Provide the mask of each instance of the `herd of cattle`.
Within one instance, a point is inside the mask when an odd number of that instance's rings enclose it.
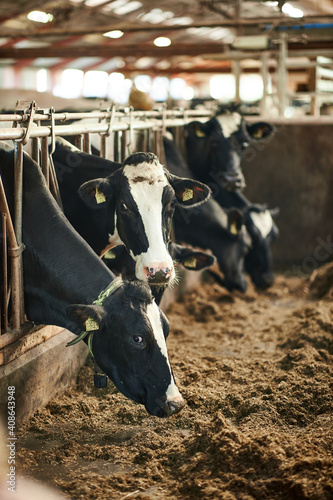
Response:
[[[166,164],[162,166],[156,154],[139,152],[131,154],[122,164],[80,151],[64,138],[57,137],[53,160],[61,197],[62,211],[51,195],[39,167],[25,151],[23,161],[23,198],[22,237],[25,247],[23,254],[25,308],[28,319],[36,324],[48,324],[62,326],[77,335],[71,344],[82,339],[87,343],[96,364],[125,396],[143,405],[150,414],[164,418],[179,411],[185,403],[175,383],[167,352],[166,341],[169,331],[169,323],[159,306],[165,288],[177,280],[174,262],[181,263],[186,269],[199,270],[217,263],[223,275],[220,282],[229,290],[247,291],[246,271],[257,287],[266,288],[273,283],[270,246],[279,232],[267,207],[252,203],[240,192],[245,183],[240,167],[242,153],[252,141],[259,141],[274,133],[272,126],[263,122],[249,125],[239,113],[223,110],[205,123],[194,121],[185,126],[187,158],[186,164],[169,132],[163,138]],[[8,143],[0,142],[0,173],[11,212],[14,205],[14,151]],[[170,241],[171,226],[175,241]]]

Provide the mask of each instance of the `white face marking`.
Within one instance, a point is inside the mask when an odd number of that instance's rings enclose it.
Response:
[[[265,210],[265,211],[259,213],[255,212],[250,212],[250,216],[253,222],[260,232],[263,238],[266,238],[271,231],[273,226],[273,220],[269,210]]]
[[[216,117],[222,129],[223,134],[225,138],[230,138],[231,134],[238,130],[241,123],[241,119],[242,119],[241,115],[239,113],[233,112],[234,113],[224,115],[220,115]]]
[[[117,229],[117,216],[115,211],[114,216],[114,230],[113,234],[108,233],[108,238],[109,244],[112,246],[108,246],[108,249],[112,248],[118,245],[123,245],[123,243],[120,238]]]
[[[168,387],[166,392],[166,396],[168,401],[176,401],[182,398],[176,385],[172,373],[171,366],[169,361],[167,349],[164,335],[163,330],[161,318],[158,307],[155,302],[153,302],[147,306],[147,313],[153,332],[157,344],[160,349],[162,354],[165,358],[170,371],[171,382]]]
[[[137,165],[125,165],[123,172],[128,180],[131,193],[140,213],[148,242],[148,251],[136,256],[130,251],[131,256],[136,262],[136,277],[141,280],[147,281],[147,278],[143,271],[144,267],[151,267],[153,265],[163,264],[163,267],[169,267],[171,274],[170,280],[174,278],[174,272],[173,263],[164,241],[162,230],[162,197],[164,188],[168,183],[162,166],[159,162],[149,163],[145,162]]]

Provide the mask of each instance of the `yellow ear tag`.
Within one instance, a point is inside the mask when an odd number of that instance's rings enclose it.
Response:
[[[99,329],[99,325],[96,320],[95,320],[91,317],[89,317],[86,321],[86,330],[87,332],[97,330]]]
[[[103,257],[106,259],[114,259],[116,258],[116,254],[111,250],[108,250],[104,255]]]
[[[100,191],[96,188],[95,198],[98,205],[99,204],[104,203],[106,200],[106,198],[103,192]]]
[[[235,235],[239,234],[238,233],[237,225],[236,222],[233,222],[230,227],[230,232]]]
[[[197,262],[196,258],[193,256],[185,260],[183,265],[186,267],[192,268],[196,268]]]
[[[202,131],[200,127],[196,126],[198,127],[195,127],[195,133],[197,137],[206,137],[206,134]]]
[[[183,201],[187,201],[193,199],[194,196],[193,191],[192,189],[186,188],[185,189],[183,193]]]

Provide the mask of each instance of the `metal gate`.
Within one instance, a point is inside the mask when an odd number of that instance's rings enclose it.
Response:
[[[18,101],[13,114],[0,114],[0,139],[14,146],[14,213],[9,212],[6,197],[0,176],[0,209],[1,213],[0,232],[1,239],[0,262],[1,279],[0,322],[1,331],[0,342],[0,365],[8,363],[36,345],[40,344],[61,330],[57,327],[49,328],[47,334],[39,327],[35,329],[25,316],[23,287],[24,271],[22,264],[22,253],[24,249],[22,238],[22,191],[23,169],[23,150],[27,149],[32,158],[39,164],[52,194],[61,206],[56,177],[53,168],[52,157],[56,136],[75,136],[75,146],[87,153],[91,153],[91,138],[98,139],[100,156],[115,161],[122,162],[131,153],[137,151],[150,151],[155,153],[164,165],[163,135],[167,129],[171,128],[177,143],[184,152],[184,125],[194,120],[206,121],[211,115],[211,111],[181,110],[183,109],[167,110],[164,106],[160,110],[144,111],[136,111],[131,108],[120,108],[114,104],[104,110],[89,112],[57,112],[52,108],[40,109],[35,102]]]

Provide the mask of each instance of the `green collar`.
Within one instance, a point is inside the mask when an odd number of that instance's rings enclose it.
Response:
[[[105,290],[100,293],[98,297],[92,304],[102,306],[105,299],[115,292],[118,288],[122,286],[124,282],[120,277],[116,277],[112,282]],[[92,343],[94,331],[84,331],[71,341],[67,343],[66,347],[76,345],[79,341],[84,340],[88,335],[88,348],[93,359],[94,357],[92,350]]]
[[[93,303],[93,304],[97,305],[102,306],[104,300],[117,290],[119,287],[123,285],[123,281],[120,277],[116,277],[112,282],[105,290],[100,293],[98,297]]]

